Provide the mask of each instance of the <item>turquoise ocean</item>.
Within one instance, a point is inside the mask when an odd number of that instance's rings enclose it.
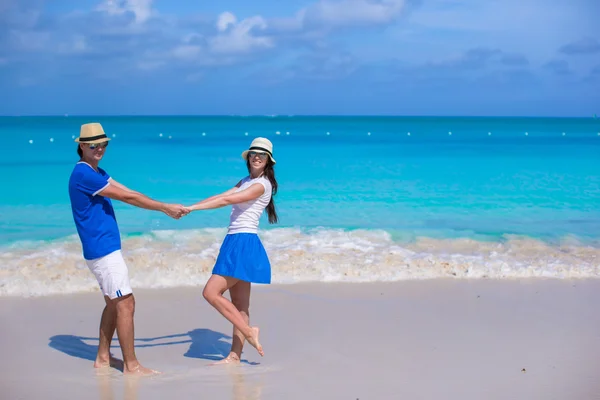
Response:
[[[255,136],[267,137],[273,142],[279,191],[275,197],[280,223],[271,226],[263,214],[260,236],[271,258],[274,283],[321,282],[366,282],[432,278],[509,279],[528,277],[579,278],[600,277],[600,119],[584,118],[336,117],[282,116],[170,117],[148,116],[120,117],[65,117],[0,117],[0,177],[0,295],[24,296],[58,294],[97,290],[96,282],[83,261],[70,210],[67,185],[72,168],[78,160],[75,139],[82,123],[100,122],[112,140],[100,165],[116,180],[155,199],[187,205],[230,188],[248,172],[240,155]],[[202,285],[208,277],[228,224],[230,208],[196,212],[179,220],[114,201],[133,288],[168,287]]]

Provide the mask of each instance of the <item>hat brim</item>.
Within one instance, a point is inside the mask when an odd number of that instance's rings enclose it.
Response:
[[[241,153],[242,159],[246,160],[247,158],[247,156],[250,150],[246,150]],[[273,164],[277,164],[276,163],[275,159],[270,155],[272,154],[267,153],[267,154],[271,160]]]
[[[74,141],[79,143],[92,144],[93,144],[101,143],[112,140],[109,137],[105,137],[92,140],[80,140],[80,138],[79,137],[74,140]]]

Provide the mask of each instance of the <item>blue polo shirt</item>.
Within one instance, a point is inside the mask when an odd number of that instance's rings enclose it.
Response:
[[[83,255],[85,259],[89,260],[101,257],[121,249],[120,235],[111,199],[97,194],[109,184],[110,176],[100,167],[97,172],[88,164],[84,162],[78,162],[72,171],[69,182],[69,193],[73,217],[83,249]]]

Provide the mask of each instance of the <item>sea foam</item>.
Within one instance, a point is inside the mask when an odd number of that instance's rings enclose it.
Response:
[[[584,243],[570,237],[552,245],[529,237],[505,236],[502,241],[490,242],[467,239],[440,239],[419,237],[409,242],[394,241],[390,232],[382,230],[353,230],[280,228],[263,231],[259,234],[272,262],[272,283],[291,284],[301,282],[374,282],[440,278],[463,279],[574,278],[600,278],[600,242]],[[136,237],[124,237],[123,252],[128,265],[133,288],[160,288],[190,286],[202,286],[209,277],[222,240],[226,232],[224,228],[180,231],[156,231]],[[22,242],[3,249],[0,259],[0,296],[36,296],[94,291],[98,289],[97,283],[82,258],[80,243],[74,235],[54,242]]]

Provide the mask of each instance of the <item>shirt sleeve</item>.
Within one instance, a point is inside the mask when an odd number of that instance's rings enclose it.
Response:
[[[99,173],[95,173],[92,169],[83,173],[77,183],[77,188],[84,193],[90,195],[94,196],[96,195],[110,184],[109,182],[110,176],[103,170],[99,169]]]
[[[107,181],[110,181],[111,177],[106,171],[99,167],[98,166],[98,170],[102,177],[106,178]]]
[[[272,190],[272,186],[269,180],[265,178],[261,178],[263,179],[259,179],[258,178],[257,183],[263,184],[262,185],[264,188],[265,189],[263,194],[270,194]]]

